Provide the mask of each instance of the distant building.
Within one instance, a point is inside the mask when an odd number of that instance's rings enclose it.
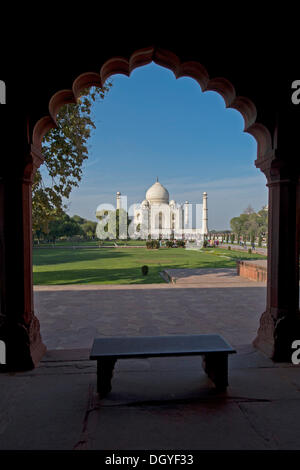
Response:
[[[169,191],[159,182],[157,177],[157,181],[147,190],[145,199],[139,204],[134,204],[134,213],[132,223],[132,231],[134,228],[135,237],[156,239],[161,238],[170,239],[168,238],[203,239],[208,233],[208,221],[207,198],[207,193],[203,192],[201,219],[196,221],[196,227],[192,229],[192,205],[187,200],[185,203],[179,204],[173,200],[169,201]],[[117,192],[117,209],[120,209],[121,193]],[[202,204],[198,203],[198,208]]]

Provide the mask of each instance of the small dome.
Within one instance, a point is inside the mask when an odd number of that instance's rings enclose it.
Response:
[[[149,203],[153,204],[158,204],[163,203],[168,204],[169,202],[169,193],[167,190],[160,182],[156,181],[148,190],[146,193],[146,198]]]
[[[173,200],[171,200],[169,204],[171,206],[175,206],[176,204],[177,203]]]
[[[144,207],[149,207],[149,203],[146,199],[142,201],[141,206]]]

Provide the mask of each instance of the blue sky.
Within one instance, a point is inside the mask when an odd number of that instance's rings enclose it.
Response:
[[[118,191],[127,196],[129,205],[143,200],[147,189],[155,182],[157,176],[170,193],[170,198],[180,202],[202,203],[202,192],[208,191],[208,225],[210,229],[228,229],[231,218],[238,215],[250,204],[257,211],[267,203],[267,189],[264,175],[254,165],[256,154],[256,142],[252,136],[243,132],[244,122],[240,113],[232,109],[226,109],[223,98],[215,92],[202,92],[197,82],[189,77],[184,77],[176,80],[173,73],[168,69],[152,64],[134,70],[130,77],[116,75],[112,77],[113,85],[105,99],[93,106],[93,115],[97,129],[92,134],[89,144],[89,158],[84,165],[83,177],[79,187],[72,192],[68,212],[71,215],[77,214],[94,221],[97,205],[104,203],[115,203],[115,195]]]

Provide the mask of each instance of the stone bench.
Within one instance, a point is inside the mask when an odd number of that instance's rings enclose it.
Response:
[[[115,364],[118,359],[139,358],[177,356],[190,356],[199,355],[203,356],[203,367],[208,376],[214,383],[218,391],[224,391],[228,385],[228,355],[236,352],[220,335],[168,335],[170,336],[122,337],[113,337],[95,338],[90,355],[90,360],[97,360],[97,390],[101,398],[105,396],[111,391],[111,381]]]

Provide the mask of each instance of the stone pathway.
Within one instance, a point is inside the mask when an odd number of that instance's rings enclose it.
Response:
[[[267,450],[300,449],[300,424],[299,420],[300,390],[299,365],[274,363],[250,345],[256,332],[260,315],[265,306],[266,288],[264,284],[239,278],[231,269],[188,273],[183,271],[171,273],[178,277],[176,284],[128,285],[84,285],[35,287],[35,305],[41,324],[43,338],[49,349],[37,368],[29,371],[0,374],[1,399],[0,404],[0,450],[105,450],[104,456],[111,456],[113,451],[147,449],[149,453],[158,448],[163,455],[171,449],[190,453],[190,449],[209,450]],[[117,362],[114,372],[112,392],[102,400],[96,392],[96,361],[89,361],[89,349],[95,335],[201,333],[220,333],[236,347],[238,353],[231,356],[229,362],[229,386],[226,393],[217,394],[201,367],[201,360],[198,356],[165,358],[125,359]]]
[[[247,252],[248,248],[251,248],[251,246],[249,245],[245,248],[242,246],[235,244],[228,244],[224,243],[218,246],[225,248],[226,248],[231,245],[231,249],[234,250],[240,251]],[[267,248],[265,247],[260,247],[256,246],[254,250],[252,250],[253,253],[257,253],[262,255],[267,256]]]
[[[220,333],[235,347],[251,343],[256,334],[260,317],[265,308],[266,288],[265,284],[252,281],[237,276],[235,269],[178,270],[176,284],[122,285],[77,285],[55,286],[38,286],[34,287],[35,297],[35,310],[41,324],[42,337],[48,349],[65,349],[90,348],[95,336],[133,335],[196,334]]]

